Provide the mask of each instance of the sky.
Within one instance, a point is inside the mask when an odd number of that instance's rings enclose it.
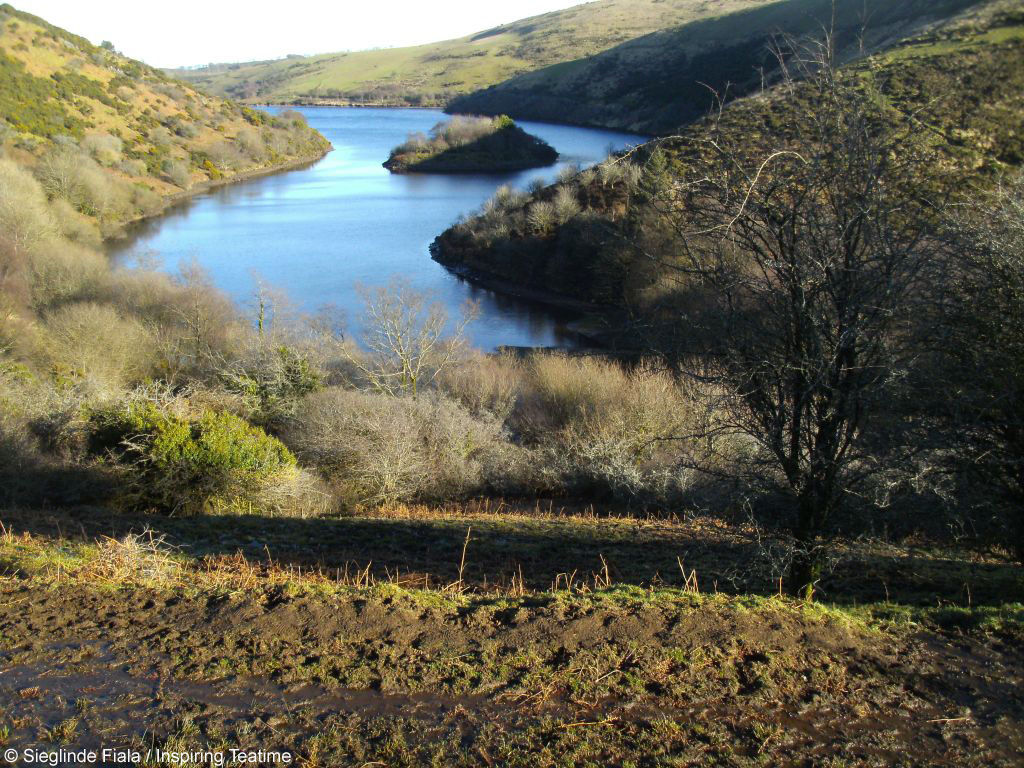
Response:
[[[279,58],[289,54],[307,54],[413,45],[459,37],[522,18],[579,4],[584,0],[374,0],[175,0],[163,3],[146,0],[10,0],[13,6],[97,43],[109,39],[120,52],[158,67],[170,67]]]

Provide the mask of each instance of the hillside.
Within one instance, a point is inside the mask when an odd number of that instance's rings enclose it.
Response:
[[[277,61],[214,65],[204,68],[175,70],[171,73],[210,92],[252,102],[295,103],[352,103],[356,104],[432,106],[445,105],[452,97],[500,83],[521,73],[587,57],[642,35],[695,20],[725,15],[744,9],[772,3],[776,0],[599,0],[560,11],[536,16],[452,40],[413,47],[290,58]]]
[[[517,193],[500,195],[475,216],[460,222],[439,236],[432,247],[434,258],[462,276],[501,291],[556,303],[581,303],[604,307],[601,311],[643,307],[662,294],[662,282],[669,278],[644,255],[644,247],[632,248],[637,224],[646,217],[645,186],[654,183],[651,177],[682,172],[708,137],[710,119],[683,128],[678,136],[646,145],[630,161],[612,161],[529,196]],[[881,53],[847,64],[841,73],[864,89],[882,121],[909,125],[909,131],[931,142],[960,187],[988,180],[1024,161],[1024,12],[1007,3],[990,3],[978,14],[902,42]],[[772,90],[728,105],[715,125],[718,141],[741,146],[746,155],[763,158],[798,135],[809,105]]]
[[[5,4],[0,7],[0,147],[12,161],[34,172],[50,198],[64,198],[80,215],[97,220],[107,234],[120,223],[159,210],[164,202],[200,185],[312,160],[322,155],[330,145],[296,113],[278,118],[220,98],[208,96],[140,62],[125,57]]]
[[[566,62],[519,75],[505,82],[452,101],[447,108],[450,112],[481,114],[508,114],[517,119],[565,122],[662,135],[707,113],[714,99],[710,89],[733,98],[755,91],[774,76],[779,64],[770,50],[780,33],[795,36],[815,35],[831,27],[840,59],[848,59],[886,46],[978,4],[978,0],[912,0],[895,4],[884,0],[841,0],[833,6],[832,0],[784,0],[692,21],[627,42],[589,58]]]

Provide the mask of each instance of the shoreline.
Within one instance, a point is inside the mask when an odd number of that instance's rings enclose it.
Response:
[[[412,105],[403,104],[354,102],[341,99],[327,99],[323,100],[297,100],[285,102],[275,101],[239,101],[246,106],[262,108],[269,107],[291,108],[298,107],[333,107],[346,108],[431,110],[440,111],[447,115],[461,114],[466,115],[478,114],[470,112],[449,112],[447,103]],[[656,135],[638,132],[630,129],[593,123],[566,121],[545,120],[530,118],[519,118],[512,114],[508,115],[518,122],[536,123],[538,124],[605,131],[635,136],[643,144],[660,137]],[[483,114],[483,116],[495,116]]]
[[[438,258],[431,249],[431,259],[440,265],[447,271],[456,277],[477,286],[511,298],[531,302],[555,309],[583,313],[600,313],[602,309],[601,305],[547,291],[517,285],[508,281],[468,267],[448,264]]]
[[[318,154],[306,156],[263,168],[255,168],[243,171],[226,178],[212,179],[197,183],[188,189],[162,198],[162,203],[158,210],[128,219],[123,222],[119,231],[103,239],[102,244],[107,249],[113,244],[131,237],[131,228],[166,214],[172,209],[206,192],[222,187],[280,173],[307,168],[320,161],[335,148],[331,144]]]

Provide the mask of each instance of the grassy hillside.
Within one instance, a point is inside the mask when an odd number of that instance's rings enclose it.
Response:
[[[642,162],[658,146],[664,167],[658,172],[671,174],[685,168],[696,149],[706,145],[709,121],[700,121],[681,130],[679,137],[649,145],[634,158],[638,163],[610,162],[529,196],[502,191],[478,216],[466,219],[439,236],[433,247],[435,258],[464,276],[506,291],[554,301],[573,300],[623,308],[643,306],[659,295],[666,277],[638,252],[623,245],[631,239],[630,229],[644,214],[644,185],[652,170]],[[1024,13],[1005,2],[986,5],[985,13],[952,22],[843,67],[844,76],[861,83],[879,110],[880,120],[913,122],[915,131],[931,140],[963,183],[982,181],[1024,161]],[[725,109],[716,129],[721,140],[741,144],[751,156],[763,156],[790,140],[808,106],[772,91],[736,101]]]
[[[277,61],[219,65],[193,70],[176,70],[172,73],[214,93],[250,101],[285,103],[314,103],[322,100],[344,103],[391,105],[444,105],[455,95],[468,93],[506,80],[518,74],[551,65],[581,59],[653,31],[699,19],[725,15],[741,9],[773,4],[775,0],[601,0],[503,25],[462,38],[414,47],[291,58]]]
[[[528,73],[470,95],[453,99],[448,111],[479,114],[509,114],[515,118],[577,123],[655,134],[665,134],[709,111],[714,99],[709,88],[734,98],[751,92],[771,80],[779,64],[771,50],[777,35],[814,35],[829,27],[834,30],[838,55],[849,59],[865,51],[878,50],[977,4],[979,0],[912,0],[895,4],[884,0],[841,0],[833,6],[832,0],[784,0],[728,14],[695,20],[630,41],[589,58],[562,63]]]
[[[38,18],[2,4],[0,18],[0,147],[14,162],[33,171],[50,198],[63,198],[83,215],[97,219],[105,228],[160,208],[162,202],[204,182],[220,180],[320,156],[330,146],[296,114],[279,119],[220,98],[207,96],[155,69],[55,27]]]

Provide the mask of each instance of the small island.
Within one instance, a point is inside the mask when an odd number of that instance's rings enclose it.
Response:
[[[392,150],[389,159],[382,165],[394,173],[496,173],[516,171],[550,165],[557,161],[558,152],[544,141],[526,132],[507,116],[493,118],[465,116],[457,116],[433,126],[429,136],[421,133],[410,135],[406,142]]]

